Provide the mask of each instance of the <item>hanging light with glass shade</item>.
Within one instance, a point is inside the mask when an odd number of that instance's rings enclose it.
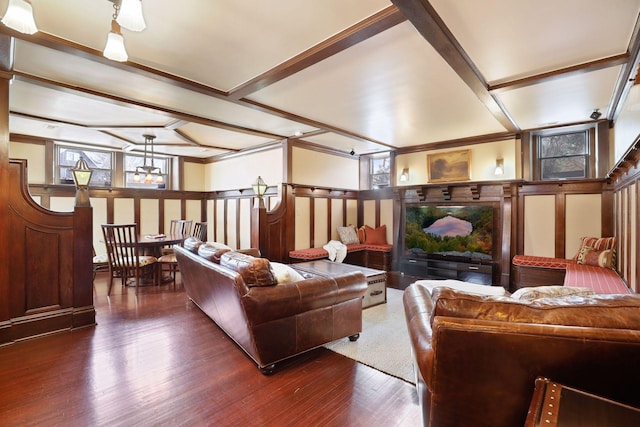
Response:
[[[6,26],[24,34],[33,34],[38,31],[33,14],[33,9],[30,0],[9,0],[9,3],[6,12],[1,21]]]
[[[141,174],[145,174],[144,183],[147,184],[155,183],[158,184],[164,184],[164,179],[160,167],[155,167],[154,162],[154,142],[155,136],[150,134],[144,134],[143,137],[145,138],[143,166],[137,166],[133,179],[134,182],[139,183],[142,179]],[[147,160],[149,157],[151,164],[147,164]]]

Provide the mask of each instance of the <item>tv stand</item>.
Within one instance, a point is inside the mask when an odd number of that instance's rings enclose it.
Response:
[[[493,263],[490,261],[473,260],[473,259],[466,260],[454,257],[456,259],[436,258],[407,258],[400,260],[400,269],[403,273],[428,279],[452,279],[479,284],[488,285],[492,285],[493,281]]]

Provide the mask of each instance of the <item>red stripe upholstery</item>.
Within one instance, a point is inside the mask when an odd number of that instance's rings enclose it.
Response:
[[[573,264],[576,262],[568,259],[523,255],[515,255],[512,261],[513,265],[526,266],[539,267],[557,269],[566,269],[568,264]]]
[[[564,286],[587,287],[593,289],[596,294],[628,294],[632,293],[624,282],[614,270],[596,266],[586,265],[575,263],[567,265]]]

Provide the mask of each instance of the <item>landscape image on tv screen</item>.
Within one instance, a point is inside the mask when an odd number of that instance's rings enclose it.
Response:
[[[446,256],[456,256],[472,258],[492,259],[492,250],[493,208],[489,206],[481,206],[415,206],[407,207],[405,213],[405,249],[409,255],[421,256],[434,254]]]

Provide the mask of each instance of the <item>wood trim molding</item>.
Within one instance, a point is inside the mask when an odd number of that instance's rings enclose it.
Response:
[[[335,35],[254,78],[230,90],[227,95],[233,99],[239,99],[288,77],[323,60],[405,21],[406,19],[395,6],[389,6],[379,12]]]
[[[419,32],[451,67],[488,109],[502,126],[509,132],[516,132],[520,130],[494,95],[489,92],[488,85],[475,65],[471,60],[428,0],[391,0],[409,20]]]

